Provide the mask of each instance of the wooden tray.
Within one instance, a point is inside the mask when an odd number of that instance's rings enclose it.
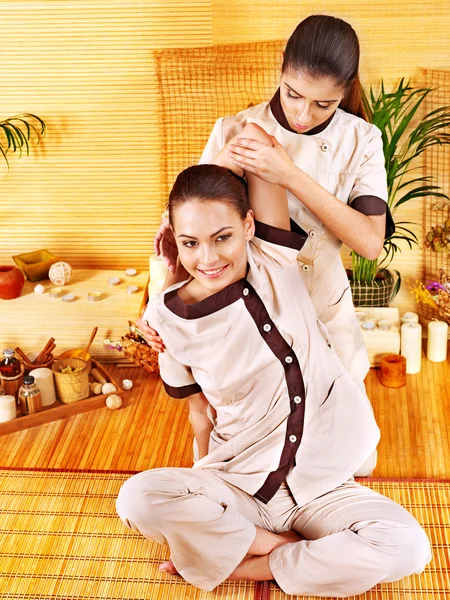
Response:
[[[92,396],[86,399],[77,401],[70,404],[64,404],[58,400],[53,404],[36,413],[18,417],[12,420],[0,424],[0,436],[5,435],[26,429],[38,426],[54,421],[70,417],[74,415],[105,407],[105,400],[110,394],[103,394]],[[113,383],[118,390],[112,393],[123,397],[124,391],[102,365],[92,358],[92,366],[98,369],[98,370],[108,382]]]

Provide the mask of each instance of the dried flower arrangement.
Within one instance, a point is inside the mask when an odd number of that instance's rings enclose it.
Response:
[[[416,304],[429,306],[438,311],[440,317],[448,323],[450,324],[450,279],[447,275],[444,270],[440,269],[440,282],[433,281],[426,285],[422,282],[416,281],[415,285],[411,287],[411,293],[415,296]]]
[[[158,357],[158,353],[153,350],[146,341],[142,333],[133,321],[128,321],[129,325],[129,332],[122,336],[120,341],[115,341],[107,339],[102,342],[108,348],[122,352],[128,358],[135,364],[143,367],[146,371],[151,372],[159,373]]]

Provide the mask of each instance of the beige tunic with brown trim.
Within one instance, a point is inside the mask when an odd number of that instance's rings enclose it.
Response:
[[[198,303],[185,305],[176,292],[183,282],[152,298],[143,317],[157,329],[166,347],[160,358],[161,375],[167,391],[172,397],[181,398],[202,391],[217,413],[210,439],[209,454],[194,464],[194,469],[213,469],[225,480],[266,503],[272,498],[283,481],[287,482],[298,505],[303,505],[348,480],[374,450],[379,438],[379,431],[366,396],[345,369],[329,343],[326,329],[318,320],[297,262],[298,252],[302,250],[306,237],[258,223],[257,236],[248,246],[248,272],[246,277]]]
[[[221,118],[216,122],[200,162],[207,163],[213,159],[224,145],[248,123],[257,123],[280,142],[293,162],[323,187],[343,202],[366,214],[383,214],[386,210],[387,190],[381,134],[377,127],[339,109],[324,124],[305,134],[299,134],[291,130],[282,112],[278,92],[271,101],[252,107],[233,116]],[[339,252],[342,244],[315,215],[294,196],[288,192],[289,211],[292,220],[309,234],[308,240],[298,255],[303,277],[319,318],[327,326],[334,349],[357,383],[361,385],[369,367],[368,357],[353,305],[348,280]]]

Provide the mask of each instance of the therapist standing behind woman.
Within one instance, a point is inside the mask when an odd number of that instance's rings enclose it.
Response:
[[[227,145],[229,154],[236,165],[268,182],[282,185],[287,191],[292,230],[297,224],[310,235],[298,258],[306,286],[312,298],[318,317],[327,327],[335,351],[356,382],[361,386],[370,365],[353,304],[348,280],[339,252],[342,242],[369,260],[377,258],[383,246],[384,237],[393,234],[393,225],[387,205],[387,187],[381,133],[377,127],[366,122],[362,103],[359,76],[359,41],[353,28],[343,20],[325,15],[313,15],[301,22],[288,40],[283,59],[280,87],[270,101],[249,108],[233,116],[218,119],[214,127],[200,162],[208,163]],[[272,147],[251,139],[239,139],[239,133],[245,125],[254,122],[277,140]],[[171,237],[164,224],[155,239],[157,250],[167,255]],[[157,350],[158,344],[151,330],[140,323],[150,343]],[[183,278],[176,273],[170,283]]]

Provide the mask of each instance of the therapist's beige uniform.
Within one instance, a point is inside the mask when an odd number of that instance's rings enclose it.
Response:
[[[270,564],[274,577],[286,593],[336,596],[361,593],[381,581],[388,581],[421,570],[429,559],[428,539],[412,516],[397,504],[348,480],[375,448],[380,434],[367,398],[343,366],[328,341],[327,331],[318,320],[296,260],[305,237],[258,223],[257,236],[248,246],[248,276],[200,302],[186,306],[177,294],[180,283],[152,299],[143,318],[156,327],[167,349],[160,357],[161,377],[169,394],[179,399],[202,391],[216,412],[208,453],[190,469],[157,469],[139,474],[124,484],[117,501],[118,513],[127,525],[160,543],[168,542],[175,567],[189,583],[209,591],[229,576],[247,552],[255,536],[255,524],[277,532],[294,528],[309,540],[283,546],[271,554]]]
[[[271,101],[247,109],[233,116],[221,118],[216,122],[200,162],[209,163],[230,139],[249,123],[256,123],[277,139],[294,163],[324,188],[344,203],[366,214],[382,214],[386,211],[387,189],[381,134],[377,127],[339,109],[323,124],[304,134],[298,134],[290,128],[281,108],[278,91]],[[339,252],[342,244],[302,202],[288,192],[290,218],[310,235],[298,256],[306,286],[311,296],[319,319],[326,324],[334,349],[349,372],[361,386],[369,368],[369,360],[353,305],[348,280]]]

